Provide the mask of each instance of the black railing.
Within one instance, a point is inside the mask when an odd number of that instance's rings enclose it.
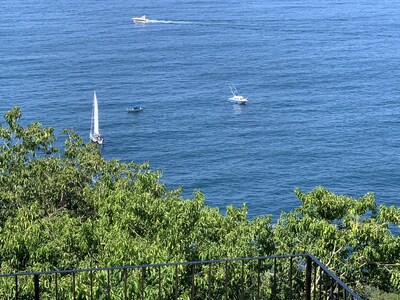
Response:
[[[188,262],[115,267],[12,274],[0,274],[0,299],[47,299],[178,299],[275,299],[304,299],[308,300],[325,299],[335,300],[342,299],[362,299],[348,287],[314,256],[309,254],[291,255]]]

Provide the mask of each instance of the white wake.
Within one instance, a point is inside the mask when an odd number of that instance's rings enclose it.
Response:
[[[185,21],[181,21],[165,20],[152,20],[150,19],[146,22],[149,23],[154,23],[171,24],[194,24],[193,22]]]

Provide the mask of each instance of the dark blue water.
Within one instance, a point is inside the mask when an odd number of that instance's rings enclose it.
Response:
[[[399,205],[400,187],[400,2],[384,0],[380,1],[320,0],[253,1],[227,0],[99,1],[87,0],[77,3],[65,0],[47,1],[3,0],[0,16],[0,114],[17,105],[21,107],[25,124],[36,121],[56,129],[73,128],[88,141],[93,90],[97,92],[100,110],[100,126],[107,142],[103,152],[106,157],[139,163],[149,161],[153,169],[162,169],[162,179],[169,188],[183,187],[185,197],[190,197],[195,189],[200,189],[205,193],[207,204],[223,209],[228,205],[248,204],[250,217],[270,213],[276,218],[282,210],[288,211],[300,204],[292,192],[295,187],[308,191],[321,184],[336,193],[360,197],[369,191],[374,192],[378,204]],[[230,82],[234,82],[239,90],[250,99],[247,106],[237,106],[227,102]],[[159,21],[143,25],[131,23],[131,17],[144,15]],[[139,105],[145,107],[145,111],[129,115],[125,108]]]

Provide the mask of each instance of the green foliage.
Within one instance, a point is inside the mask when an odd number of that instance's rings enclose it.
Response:
[[[381,299],[388,300],[399,300],[400,298],[400,293],[387,293],[375,288],[370,286],[366,286],[363,290],[363,294],[364,294],[366,299],[371,300],[383,300]]]
[[[372,194],[367,194],[359,199],[355,199],[347,196],[338,196],[323,187],[318,187],[309,193],[305,193],[295,190],[296,194],[302,203],[300,207],[289,213],[283,213],[273,231],[276,245],[277,252],[281,254],[288,253],[312,253],[317,257],[345,282],[354,288],[361,291],[363,287],[369,284],[386,291],[400,291],[399,281],[400,275],[400,238],[393,235],[388,226],[399,225],[400,212],[398,208],[382,206],[377,208]]]
[[[161,172],[150,170],[148,164],[123,163],[118,160],[105,160],[95,144],[83,142],[82,138],[71,130],[63,131],[66,146],[61,150],[53,146],[56,139],[53,128],[36,123],[24,127],[19,124],[21,113],[20,108],[14,108],[4,115],[5,122],[0,125],[0,273],[73,269],[98,267],[261,256],[273,254],[313,253],[346,283],[368,296],[363,286],[373,286],[387,292],[400,293],[400,238],[392,234],[390,227],[400,225],[400,207],[376,206],[373,194],[367,194],[359,199],[334,194],[321,186],[308,193],[294,190],[302,204],[292,212],[283,213],[274,228],[268,215],[248,220],[246,207],[228,207],[224,215],[219,210],[205,205],[204,195],[199,191],[195,191],[192,199],[182,199],[181,189],[169,190],[160,182]],[[251,292],[238,290],[240,279],[254,286],[256,265],[249,264],[243,267],[243,280],[241,276],[242,265],[212,269],[213,290],[220,298],[242,292],[245,297],[251,298]],[[138,283],[144,274],[131,271],[127,279],[130,283],[127,292],[132,298],[138,297],[142,291]],[[162,293],[166,299],[174,293],[174,269],[161,269],[165,283]],[[96,299],[107,298],[104,287],[107,283],[107,273],[99,273],[92,279],[95,284],[94,295]],[[75,293],[78,299],[87,299],[90,278],[88,274],[80,274]],[[72,274],[65,274],[58,277],[59,292],[70,298]],[[261,281],[261,289],[266,296],[271,290],[271,264],[265,266]],[[152,297],[157,274],[149,270],[145,274],[147,296]],[[195,278],[196,294],[201,298],[208,283],[208,275]],[[123,291],[118,287],[125,275],[116,271],[111,274],[116,299]],[[12,289],[13,283],[10,279],[0,278],[0,298],[8,299],[3,292]],[[31,299],[28,289],[33,282],[19,282],[21,299]],[[49,294],[56,278],[50,276],[43,281],[43,297]],[[193,270],[181,267],[182,283],[190,283]],[[276,271],[283,274],[288,272],[289,266],[283,263],[278,265]],[[190,290],[179,290],[180,299],[190,299]],[[283,284],[277,292],[283,298],[287,297],[287,288]],[[302,270],[293,270],[294,286],[302,281],[294,273]],[[206,269],[196,269],[196,274],[205,274]],[[228,273],[233,275],[228,283],[224,281]]]
[[[181,190],[169,190],[160,182],[161,172],[150,170],[148,164],[123,163],[117,160],[105,160],[96,145],[83,142],[82,138],[71,130],[63,131],[66,137],[63,152],[53,146],[56,139],[52,128],[44,128],[37,122],[24,128],[20,124],[21,112],[19,108],[14,108],[5,115],[5,123],[0,126],[0,261],[1,273],[56,270],[125,265],[131,265],[266,255],[273,252],[273,243],[269,216],[262,217],[249,221],[247,217],[247,207],[228,207],[226,215],[221,214],[219,210],[205,205],[204,196],[200,191],[195,191],[193,199],[182,199]],[[63,292],[63,282],[71,282],[70,275],[59,277],[60,292]],[[88,287],[77,286],[77,297],[83,299]],[[96,284],[104,285],[104,277],[96,276]],[[136,294],[139,290],[129,292]],[[99,294],[96,299],[103,297]]]

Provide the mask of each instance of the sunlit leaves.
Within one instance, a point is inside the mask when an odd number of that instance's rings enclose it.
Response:
[[[391,226],[400,226],[400,209],[396,207],[376,206],[373,194],[369,193],[358,199],[342,195],[337,195],[320,186],[308,193],[294,190],[302,204],[296,210],[282,214],[277,224],[272,228],[270,216],[262,216],[249,220],[246,206],[239,207],[229,206],[224,215],[217,209],[206,205],[205,196],[199,191],[195,191],[192,199],[182,199],[181,189],[169,190],[161,181],[161,171],[151,170],[147,164],[124,163],[118,160],[107,160],[102,157],[100,149],[94,144],[86,142],[72,130],[62,131],[65,139],[63,152],[53,147],[55,136],[52,128],[44,128],[37,122],[24,127],[19,124],[22,113],[17,107],[5,114],[5,120],[0,127],[0,265],[2,272],[64,269],[128,265],[260,256],[273,254],[312,253],[348,283],[357,288],[369,284],[388,290],[398,290],[400,285],[400,240],[390,232]],[[216,280],[223,280],[224,272],[214,274]],[[79,295],[84,295],[84,287],[78,287]],[[133,285],[131,293],[137,293],[139,289]]]
[[[369,193],[358,199],[343,195],[336,195],[322,187],[318,187],[306,194],[295,189],[296,194],[303,204],[292,212],[283,214],[274,228],[275,239],[278,252],[282,254],[287,253],[298,253],[305,252],[314,254],[332,270],[355,288],[361,288],[368,284],[387,290],[398,289],[397,277],[400,272],[400,242],[399,237],[392,234],[389,226],[398,225],[400,216],[398,207],[376,206],[373,194]]]
[[[22,115],[19,108],[14,108],[5,115],[6,125],[0,127],[0,136],[3,143],[0,147],[0,198],[0,224],[1,236],[0,255],[3,270],[14,271],[39,270],[132,264],[142,264],[172,261],[185,261],[271,254],[273,247],[270,217],[261,217],[251,221],[247,220],[247,207],[238,208],[228,207],[226,215],[221,214],[218,209],[206,207],[204,195],[196,190],[192,199],[182,199],[181,189],[169,190],[160,180],[162,172],[150,170],[148,164],[124,163],[118,160],[105,160],[96,145],[84,142],[81,137],[71,130],[62,131],[65,138],[63,153],[52,147],[55,138],[53,128],[42,128],[38,122],[24,127],[18,124]]]

